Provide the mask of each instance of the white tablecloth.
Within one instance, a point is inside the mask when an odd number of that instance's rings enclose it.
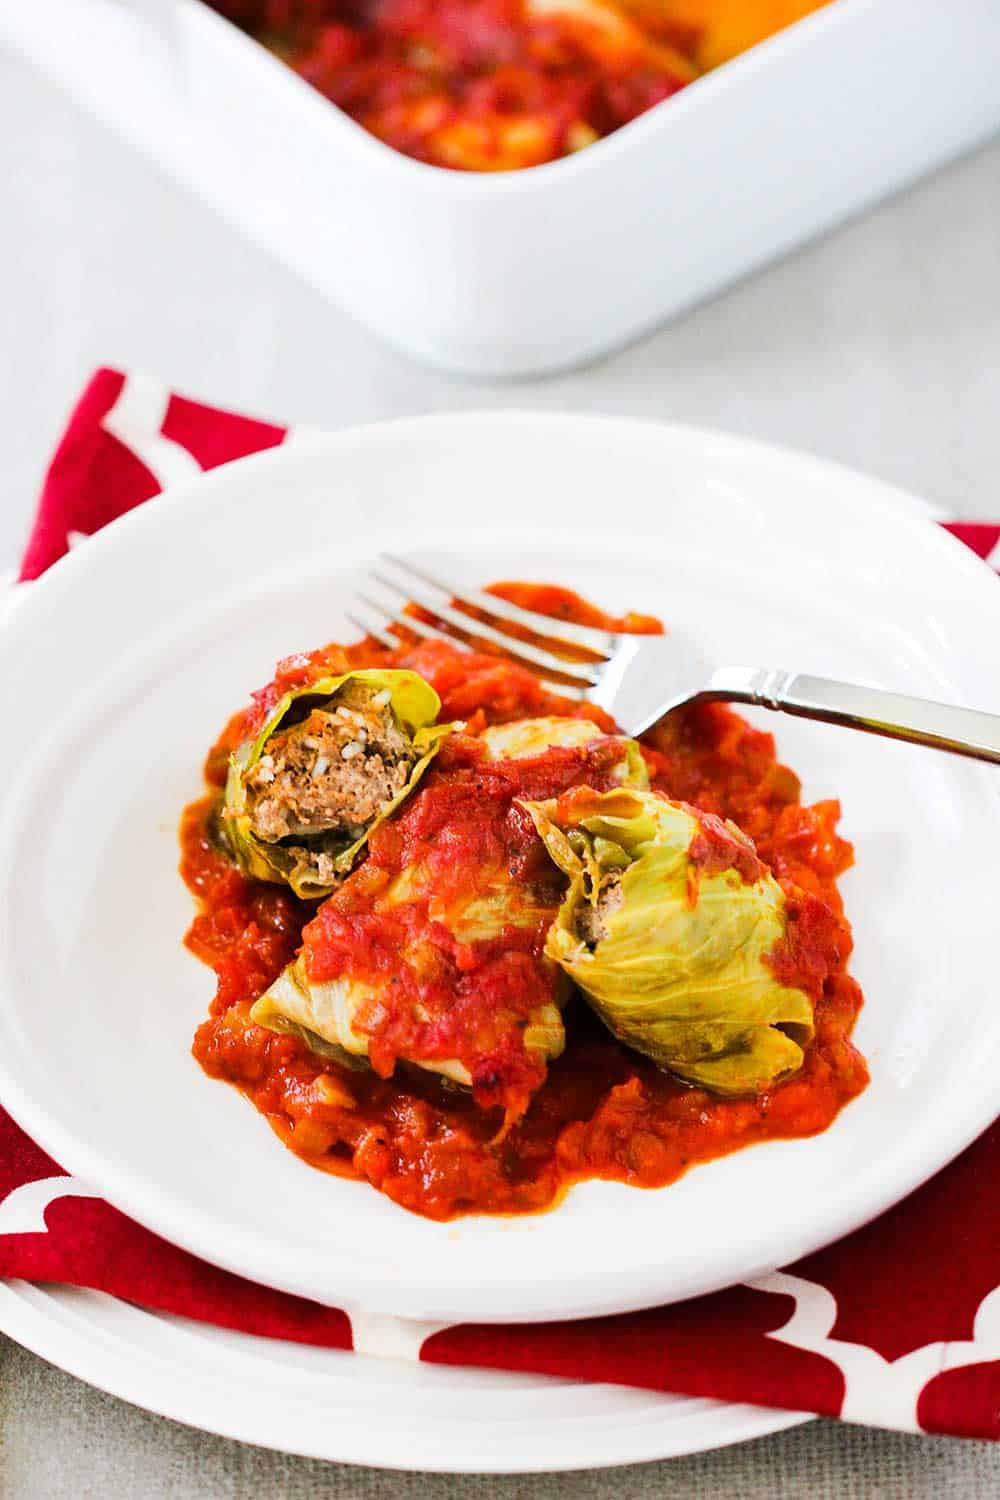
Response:
[[[16,60],[0,52],[0,403],[3,463],[0,493],[0,573],[16,561],[44,463],[82,381],[99,362],[146,368],[193,395],[260,414],[328,426],[431,410],[513,406],[615,411],[726,427],[827,455],[921,492],[957,516],[1000,516],[1000,143],[609,361],[556,380],[511,386],[464,383],[420,368],[387,351],[268,256],[255,249]],[[163,1497],[348,1496],[370,1499],[594,1496],[837,1497],[995,1496],[1000,1490],[1000,1450],[984,1445],[902,1437],[819,1423],[735,1450],[631,1470],[536,1479],[439,1479],[333,1467],[275,1455],[189,1431],[87,1389],[9,1343],[0,1340],[0,1493],[4,1500],[131,1500]]]

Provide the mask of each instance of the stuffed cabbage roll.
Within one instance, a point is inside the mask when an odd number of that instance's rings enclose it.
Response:
[[[527,807],[554,863],[570,878],[570,888],[548,935],[544,951],[583,992],[596,1012],[619,1040],[687,1080],[721,1094],[759,1093],[798,1069],[813,1032],[813,1001],[805,990],[781,981],[795,967],[788,962],[789,924],[786,893],[756,855],[752,842],[733,824],[651,792],[623,789],[602,793],[584,788]]]
[[[553,748],[567,749],[604,746],[610,749],[610,759],[602,772],[613,782],[643,788],[649,787],[648,770],[638,742],[625,736],[607,735],[590,720],[544,717],[507,723],[486,728],[480,737],[492,760],[509,759],[524,760]]]
[[[300,898],[317,899],[327,896],[350,871],[373,828],[396,809],[412,791],[450,729],[435,723],[441,704],[436,692],[415,672],[367,669],[317,681],[281,697],[255,737],[244,742],[231,756],[220,824],[221,834],[242,872],[260,880],[288,883]]]
[[[446,760],[402,812],[373,835],[365,864],[322,906],[304,932],[301,953],[253,1007],[250,1019],[273,1030],[292,1033],[322,1054],[341,1061],[365,1061],[383,1076],[390,1076],[397,1062],[418,1066],[473,1089],[477,1104],[502,1107],[509,1121],[521,1113],[565,1043],[561,1008],[570,991],[569,981],[543,951],[546,933],[562,898],[566,883],[546,855],[520,802],[535,793],[552,795],[585,781],[612,788],[630,777],[645,785],[645,764],[636,744],[580,720],[522,721],[487,730],[479,737],[455,735]]]

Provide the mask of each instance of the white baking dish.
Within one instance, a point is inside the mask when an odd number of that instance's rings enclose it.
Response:
[[[754,49],[608,138],[569,159],[526,171],[480,177],[416,163],[382,145],[199,0],[9,0],[0,7],[0,36],[17,44],[240,226],[381,335],[416,356],[456,370],[484,375],[525,376],[572,365],[618,346],[1000,130],[1000,0],[840,0]]]

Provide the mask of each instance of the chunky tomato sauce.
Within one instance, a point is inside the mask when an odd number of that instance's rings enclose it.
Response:
[[[621,758],[619,741],[609,740],[579,749],[557,748],[523,761],[488,761],[482,741],[457,733],[446,743],[420,791],[397,817],[374,832],[363,868],[324,903],[302,934],[307,973],[312,982],[348,978],[371,986],[375,993],[351,1024],[368,1037],[371,1067],[387,1078],[407,1056],[436,1064],[456,1059],[468,1073],[478,1107],[501,1106],[508,1121],[519,1117],[546,1075],[545,1063],[532,1046],[532,1023],[545,1006],[557,1005],[566,988],[561,972],[542,958],[546,935],[563,896],[565,882],[548,857],[520,800],[542,800],[579,784],[607,791]],[[419,886],[398,898],[399,877],[419,875]],[[484,914],[491,930],[482,935]]]
[[[250,32],[365,128],[404,154],[441,166],[469,170],[507,170],[548,162],[590,145],[678,91],[695,78],[820,6],[829,0],[212,0],[216,8]]]
[[[778,879],[793,887],[786,940],[770,958],[784,983],[804,988],[815,1000],[816,1033],[799,1074],[757,1098],[723,1099],[680,1083],[616,1042],[578,997],[565,1010],[567,1050],[544,1071],[519,1042],[526,1019],[554,993],[539,959],[548,914],[561,899],[562,884],[515,799],[556,795],[576,784],[608,785],[610,770],[599,746],[549,752],[528,762],[487,764],[470,733],[454,736],[400,815],[375,833],[367,861],[318,911],[280,887],[251,882],[235,872],[212,839],[213,792],[186,810],[181,830],[183,877],[200,905],[186,942],[217,974],[216,996],[194,1042],[194,1054],[208,1074],[238,1085],[294,1152],[323,1169],[366,1180],[411,1210],[442,1220],[467,1212],[520,1213],[546,1208],[573,1182],[598,1176],[651,1188],[669,1183],[691,1166],[759,1140],[817,1134],[868,1082],[865,1062],[849,1040],[862,997],[846,967],[852,943],[836,883],[852,859],[851,847],[837,835],[838,803],[801,804],[796,775],[776,760],[773,740],[724,706],[711,703],[680,711],[643,739],[654,786],[741,826]],[[228,752],[257,725],[280,693],[332,667],[390,664],[419,670],[441,694],[444,719],[466,719],[472,732],[486,724],[551,714],[588,717],[613,730],[605,714],[552,693],[524,670],[494,656],[460,654],[443,642],[416,642],[391,653],[371,641],[289,658],[248,710],[235,716],[207,761],[209,787],[222,785]],[[248,1010],[304,943],[313,979],[348,972],[395,981],[386,1000],[361,1018],[369,1035],[372,1070],[352,1071],[312,1054],[301,1041],[251,1024]],[[539,921],[510,925],[501,938],[459,943],[434,926],[433,903],[417,901],[400,910],[380,907],[380,891],[416,857],[431,861],[440,898],[506,869],[537,907]],[[657,630],[657,622],[637,615],[614,621],[564,590],[519,584],[497,586],[496,592],[554,616],[618,629]],[[419,1056],[468,1059],[475,1072],[471,1091],[397,1063],[401,1047],[411,1051],[419,1029]],[[709,826],[698,857],[708,870],[743,857],[727,833]],[[434,945],[432,971],[416,974],[407,967],[415,938]]]

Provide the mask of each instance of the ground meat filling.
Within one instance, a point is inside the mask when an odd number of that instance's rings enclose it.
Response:
[[[332,704],[312,710],[300,723],[271,737],[266,751],[246,778],[251,829],[262,842],[283,843],[307,857],[321,879],[333,874],[332,854],[356,841],[407,783],[417,756],[408,737],[399,729],[392,714],[388,689],[372,694],[348,685]],[[301,850],[288,843],[296,838],[309,841]]]
[[[586,901],[581,904],[576,917],[576,928],[578,936],[592,949],[608,935],[607,919],[620,908],[624,899],[620,874],[616,872],[609,875],[601,889],[595,904]]]

